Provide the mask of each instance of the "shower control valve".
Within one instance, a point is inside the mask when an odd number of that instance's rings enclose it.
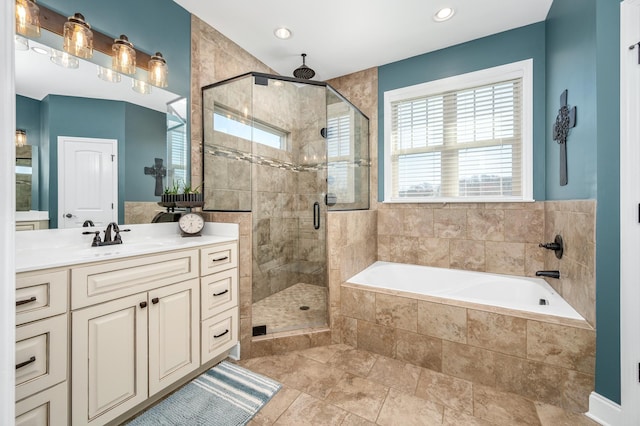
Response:
[[[540,242],[539,247],[555,251],[555,254],[558,259],[561,259],[563,255],[563,250],[564,250],[562,237],[560,235],[556,235],[554,241],[555,242],[545,243],[541,243]]]

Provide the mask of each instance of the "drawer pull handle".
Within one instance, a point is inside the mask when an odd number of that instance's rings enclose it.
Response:
[[[227,328],[225,331],[220,334],[212,336],[215,338],[213,339],[215,339],[223,336],[227,334],[228,332],[229,334],[229,330]]]
[[[227,256],[225,256],[220,258],[214,259],[212,259],[212,262],[217,262],[221,261],[226,260],[230,257]]]
[[[146,308],[147,306],[147,302],[145,301],[141,302],[140,302],[139,306],[141,307],[139,308]]]
[[[16,306],[19,306],[33,302],[34,302],[37,300],[36,296],[33,296],[28,299],[16,301]]]
[[[16,370],[28,365],[35,362],[36,361],[36,357],[35,356],[31,356],[29,360],[25,361],[15,365]]]
[[[225,290],[218,293],[213,293],[214,298],[215,297],[220,296],[229,292],[228,288],[227,290],[226,288]]]
[[[152,303],[155,304],[157,304],[159,302],[159,298],[157,297],[156,297],[152,299]]]

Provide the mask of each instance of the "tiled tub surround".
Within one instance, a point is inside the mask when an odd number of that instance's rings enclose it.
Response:
[[[585,412],[588,408],[588,397],[594,386],[595,350],[595,332],[586,321],[566,320],[464,302],[456,302],[423,295],[415,295],[345,283],[341,289],[342,334],[343,342],[355,347],[473,382],[480,385],[489,386],[576,412]]]

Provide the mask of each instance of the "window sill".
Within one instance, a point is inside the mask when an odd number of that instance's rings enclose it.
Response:
[[[531,198],[455,198],[431,198],[413,197],[411,198],[394,199],[388,200],[383,200],[382,203],[387,204],[451,204],[460,203],[464,204],[479,203],[532,203],[536,201]]]

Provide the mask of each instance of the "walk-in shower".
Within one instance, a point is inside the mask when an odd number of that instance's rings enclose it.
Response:
[[[250,212],[252,225],[252,323],[255,335],[302,329],[327,326],[327,210],[369,209],[369,181],[368,118],[326,83],[250,72],[203,88],[203,158],[205,211]]]

